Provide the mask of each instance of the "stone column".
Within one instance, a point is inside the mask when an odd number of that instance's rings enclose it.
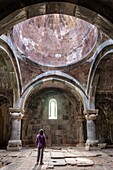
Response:
[[[11,119],[12,121],[11,136],[10,140],[8,142],[7,150],[20,150],[22,146],[22,143],[20,139],[21,127],[21,119],[23,118],[23,114],[21,113],[19,109],[12,108],[8,109],[10,110]]]
[[[84,140],[84,136],[83,125],[83,121],[85,121],[85,116],[83,115],[81,115],[77,117],[78,123],[78,133],[79,141],[78,146],[84,146],[85,141]]]
[[[98,110],[88,110],[84,111],[84,112],[87,123],[87,137],[86,146],[96,146],[98,144],[98,140],[96,138],[95,121],[98,115]]]

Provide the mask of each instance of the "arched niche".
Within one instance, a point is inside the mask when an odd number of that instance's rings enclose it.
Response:
[[[97,137],[99,140],[99,142],[103,142],[108,144],[112,144],[113,142],[113,134],[112,136],[113,128],[113,115],[112,117],[113,109],[112,105],[113,99],[112,101],[113,95],[112,96],[113,90],[113,84],[112,86],[113,78],[113,49],[112,51],[113,45],[113,41],[111,40],[104,42],[99,48],[97,53],[96,51],[95,53],[94,60],[92,64],[92,66],[90,70],[89,77],[87,92],[87,93],[89,97],[89,103],[90,107],[95,108],[99,110],[98,115],[96,122],[97,133]]]
[[[96,87],[95,100],[95,105],[99,110],[98,116],[97,119],[97,126],[98,132],[97,130],[97,135],[101,143],[102,142],[106,143],[109,145],[113,144],[113,104],[112,106],[113,100],[113,84],[112,86],[113,78],[113,53],[109,53],[111,54],[106,55],[101,61],[98,66],[95,74],[97,75],[98,73],[98,79]],[[104,132],[103,130],[104,128]]]
[[[84,123],[79,121],[79,119],[80,115],[83,119],[84,117],[83,112],[83,105],[81,99],[76,96],[75,96],[67,90],[62,88],[54,87],[45,88],[47,87],[44,88],[36,91],[29,96],[26,101],[24,119],[23,118],[22,129],[22,137],[23,145],[25,145],[34,146],[35,142],[36,135],[41,127],[42,128],[46,131],[45,132],[47,139],[47,145],[50,146],[56,145],[58,146],[65,145],[69,146],[67,145],[75,146],[80,142],[79,129],[80,124],[81,124],[86,128],[85,125],[85,119],[84,119]],[[52,98],[53,99],[57,101],[57,118],[53,119],[49,119],[49,102]],[[86,130],[85,128],[82,135],[83,137],[83,142],[85,141],[86,135]]]

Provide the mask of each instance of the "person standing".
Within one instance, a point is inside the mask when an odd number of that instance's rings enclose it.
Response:
[[[44,132],[43,128],[42,130],[41,128],[39,131],[39,134],[37,134],[36,139],[36,144],[38,149],[37,154],[37,165],[40,161],[40,165],[44,164],[43,163],[43,157],[44,149],[46,146],[46,138]]]

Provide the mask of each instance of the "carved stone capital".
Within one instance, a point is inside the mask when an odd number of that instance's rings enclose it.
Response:
[[[15,119],[21,120],[22,119],[24,115],[23,114],[19,112],[20,113],[10,113],[10,114],[14,120]]]
[[[96,109],[92,110],[94,109],[90,110],[85,110],[84,113],[86,120],[96,120],[96,119],[98,115],[98,110]]]
[[[24,114],[23,115],[24,112],[25,111],[19,108],[9,108],[10,114],[12,118],[12,119],[16,119],[21,120],[23,118]]]
[[[85,115],[86,120],[96,120],[97,116],[98,115],[92,114],[90,115]]]

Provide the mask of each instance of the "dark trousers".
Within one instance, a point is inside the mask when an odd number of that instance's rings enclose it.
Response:
[[[43,163],[43,156],[44,148],[42,148],[38,147],[37,156],[37,162],[41,161],[39,162],[42,163]]]

